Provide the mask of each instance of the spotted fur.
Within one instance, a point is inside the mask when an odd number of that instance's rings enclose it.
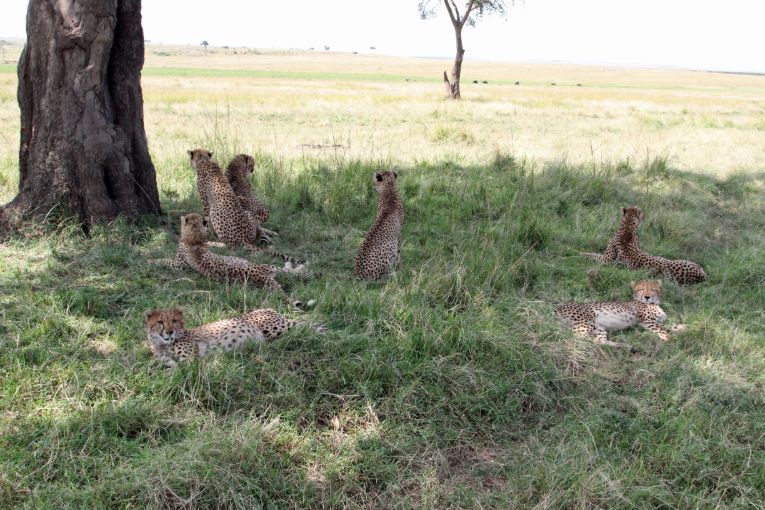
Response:
[[[643,218],[643,211],[638,206],[631,206],[623,209],[623,228],[619,231],[617,240],[619,253],[630,269],[647,268],[655,274],[670,278],[681,284],[703,283],[707,276],[702,267],[697,263],[686,260],[673,260],[649,254],[640,248],[637,235],[638,228]]]
[[[404,218],[403,203],[397,188],[397,173],[392,171],[383,171],[374,173],[373,182],[376,190],[379,194],[379,199],[375,222],[367,234],[355,259],[354,276],[361,279],[376,280],[389,275],[393,267],[400,262],[400,251]]]
[[[214,350],[231,351],[239,348],[252,341],[263,342],[277,338],[297,325],[304,325],[303,323],[290,319],[272,309],[262,309],[254,310],[235,318],[221,320],[193,328],[187,331],[184,328],[183,312],[177,308],[146,311],[144,317],[148,345],[155,357],[169,367],[175,366],[179,362],[205,357]],[[311,326],[315,331],[323,333],[324,327]]]
[[[191,159],[191,165],[196,171],[199,191],[205,212],[205,217],[209,217],[213,229],[220,239],[227,245],[231,247],[244,247],[256,253],[265,253],[285,261],[296,263],[294,258],[269,248],[264,249],[257,246],[258,241],[265,236],[243,208],[240,198],[235,194],[221,169],[212,159],[212,152],[201,148],[188,151]]]
[[[238,154],[227,164],[226,175],[227,179],[234,193],[241,199],[242,203],[251,216],[253,220],[259,224],[267,221],[270,213],[269,209],[261,202],[257,198],[252,191],[248,176],[253,173],[255,165],[255,161],[252,156],[244,154]]]
[[[627,212],[636,209],[635,214],[639,214],[641,221],[643,213],[640,209],[635,206],[630,206],[622,209],[622,221],[620,227],[608,243],[606,250],[602,254],[596,253],[580,253],[582,255],[602,263],[624,262],[619,243],[619,239],[624,231],[630,229],[631,215],[628,216]],[[639,242],[637,235],[635,231],[635,242]]]
[[[700,283],[706,279],[706,273],[700,265],[694,262],[686,260],[673,260],[649,254],[639,247],[638,228],[644,217],[643,210],[636,206],[629,206],[622,209],[622,222],[620,227],[612,238],[603,254],[591,253],[583,253],[581,254],[602,263],[616,262],[626,264],[630,269],[647,268],[651,270],[653,274],[670,278],[682,284],[689,283]]]
[[[669,337],[668,332],[661,327],[668,317],[659,305],[661,294],[661,282],[641,281],[633,284],[633,301],[625,302],[566,303],[556,308],[556,314],[559,320],[574,331],[578,335],[592,337],[594,342],[605,345],[621,347],[631,347],[626,345],[608,340],[607,331],[627,329],[638,325],[657,334],[661,340],[667,341]]]
[[[175,268],[182,268],[189,267],[206,277],[217,280],[252,284],[272,290],[281,296],[283,300],[297,307],[304,307],[303,302],[298,300],[290,300],[279,283],[275,279],[275,274],[286,273],[302,273],[306,270],[303,264],[294,269],[291,263],[287,262],[284,268],[263,264],[254,264],[244,259],[236,257],[219,255],[211,251],[207,245],[207,221],[198,214],[189,214],[181,218],[181,237],[174,260],[159,259],[152,262]],[[310,300],[306,306],[312,305],[314,301]]]

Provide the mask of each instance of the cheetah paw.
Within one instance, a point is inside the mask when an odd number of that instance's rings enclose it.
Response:
[[[670,327],[670,331],[675,332],[682,332],[686,330],[688,325],[684,324],[675,324],[677,325],[673,325]]]

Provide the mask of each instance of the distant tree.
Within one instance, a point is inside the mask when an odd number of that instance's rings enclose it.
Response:
[[[462,41],[462,30],[465,25],[475,26],[476,22],[485,15],[494,13],[502,16],[506,15],[508,1],[512,4],[514,0],[464,0],[464,9],[461,14],[457,0],[419,0],[418,7],[419,13],[422,19],[427,19],[435,16],[437,4],[443,3],[454,28],[456,41],[456,54],[450,82],[446,71],[444,71],[443,78],[448,97],[452,99],[460,99],[460,80],[462,63],[465,51]]]
[[[199,44],[202,46],[203,46],[205,53],[208,45],[209,47],[209,45],[208,41],[204,40]]]
[[[325,51],[329,51],[330,50],[330,46],[325,45],[324,47]]]
[[[141,23],[141,0],[124,0],[109,2],[89,2],[30,0],[26,20],[27,40],[18,64],[18,100],[20,111],[19,192],[15,199],[0,210],[0,216],[46,218],[52,210],[78,216],[86,230],[94,222],[113,218],[119,214],[132,215],[160,212],[154,167],[149,155],[143,120],[143,102],[140,78],[144,59],[144,41]]]

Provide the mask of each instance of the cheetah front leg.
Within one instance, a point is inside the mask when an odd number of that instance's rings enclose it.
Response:
[[[186,263],[185,258],[180,248],[173,259],[150,259],[147,261],[151,264],[158,265],[175,269],[180,269],[188,267]]]
[[[669,333],[656,323],[654,322],[645,322],[641,324],[643,328],[657,334],[662,341],[669,341]]]
[[[636,348],[628,344],[616,342],[614,342],[608,339],[607,331],[601,328],[594,327],[591,334],[593,338],[593,342],[600,345],[605,345],[609,346],[629,349],[633,353],[639,352]]]
[[[300,309],[306,309],[311,307],[315,304],[315,300],[311,299],[306,303],[300,300],[293,299],[288,296],[281,285],[272,277],[265,280],[263,286],[268,289],[273,291],[280,295],[283,301],[289,305],[293,306]]]

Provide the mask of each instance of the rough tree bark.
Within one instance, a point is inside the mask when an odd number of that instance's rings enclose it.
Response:
[[[448,97],[452,99],[460,99],[460,80],[462,63],[465,52],[462,42],[462,25],[455,21],[454,25],[456,42],[456,54],[451,76],[451,83],[447,78],[446,71],[444,71],[444,80],[446,84]]]
[[[454,99],[460,99],[460,83],[461,69],[465,50],[462,41],[462,30],[470,15],[474,8],[474,1],[468,3],[464,16],[461,16],[455,4],[450,5],[449,0],[444,0],[444,4],[454,27],[456,43],[456,53],[451,75],[451,82],[448,80],[446,71],[444,71],[444,80],[447,91],[447,97]]]
[[[93,222],[112,218],[120,214],[160,213],[154,168],[149,155],[143,120],[143,103],[140,75],[144,60],[144,45],[140,0],[30,0],[27,15],[27,41],[18,65],[18,100],[21,112],[20,152],[20,193],[5,209],[12,214],[25,217],[44,215],[55,209],[78,216],[87,230]]]

